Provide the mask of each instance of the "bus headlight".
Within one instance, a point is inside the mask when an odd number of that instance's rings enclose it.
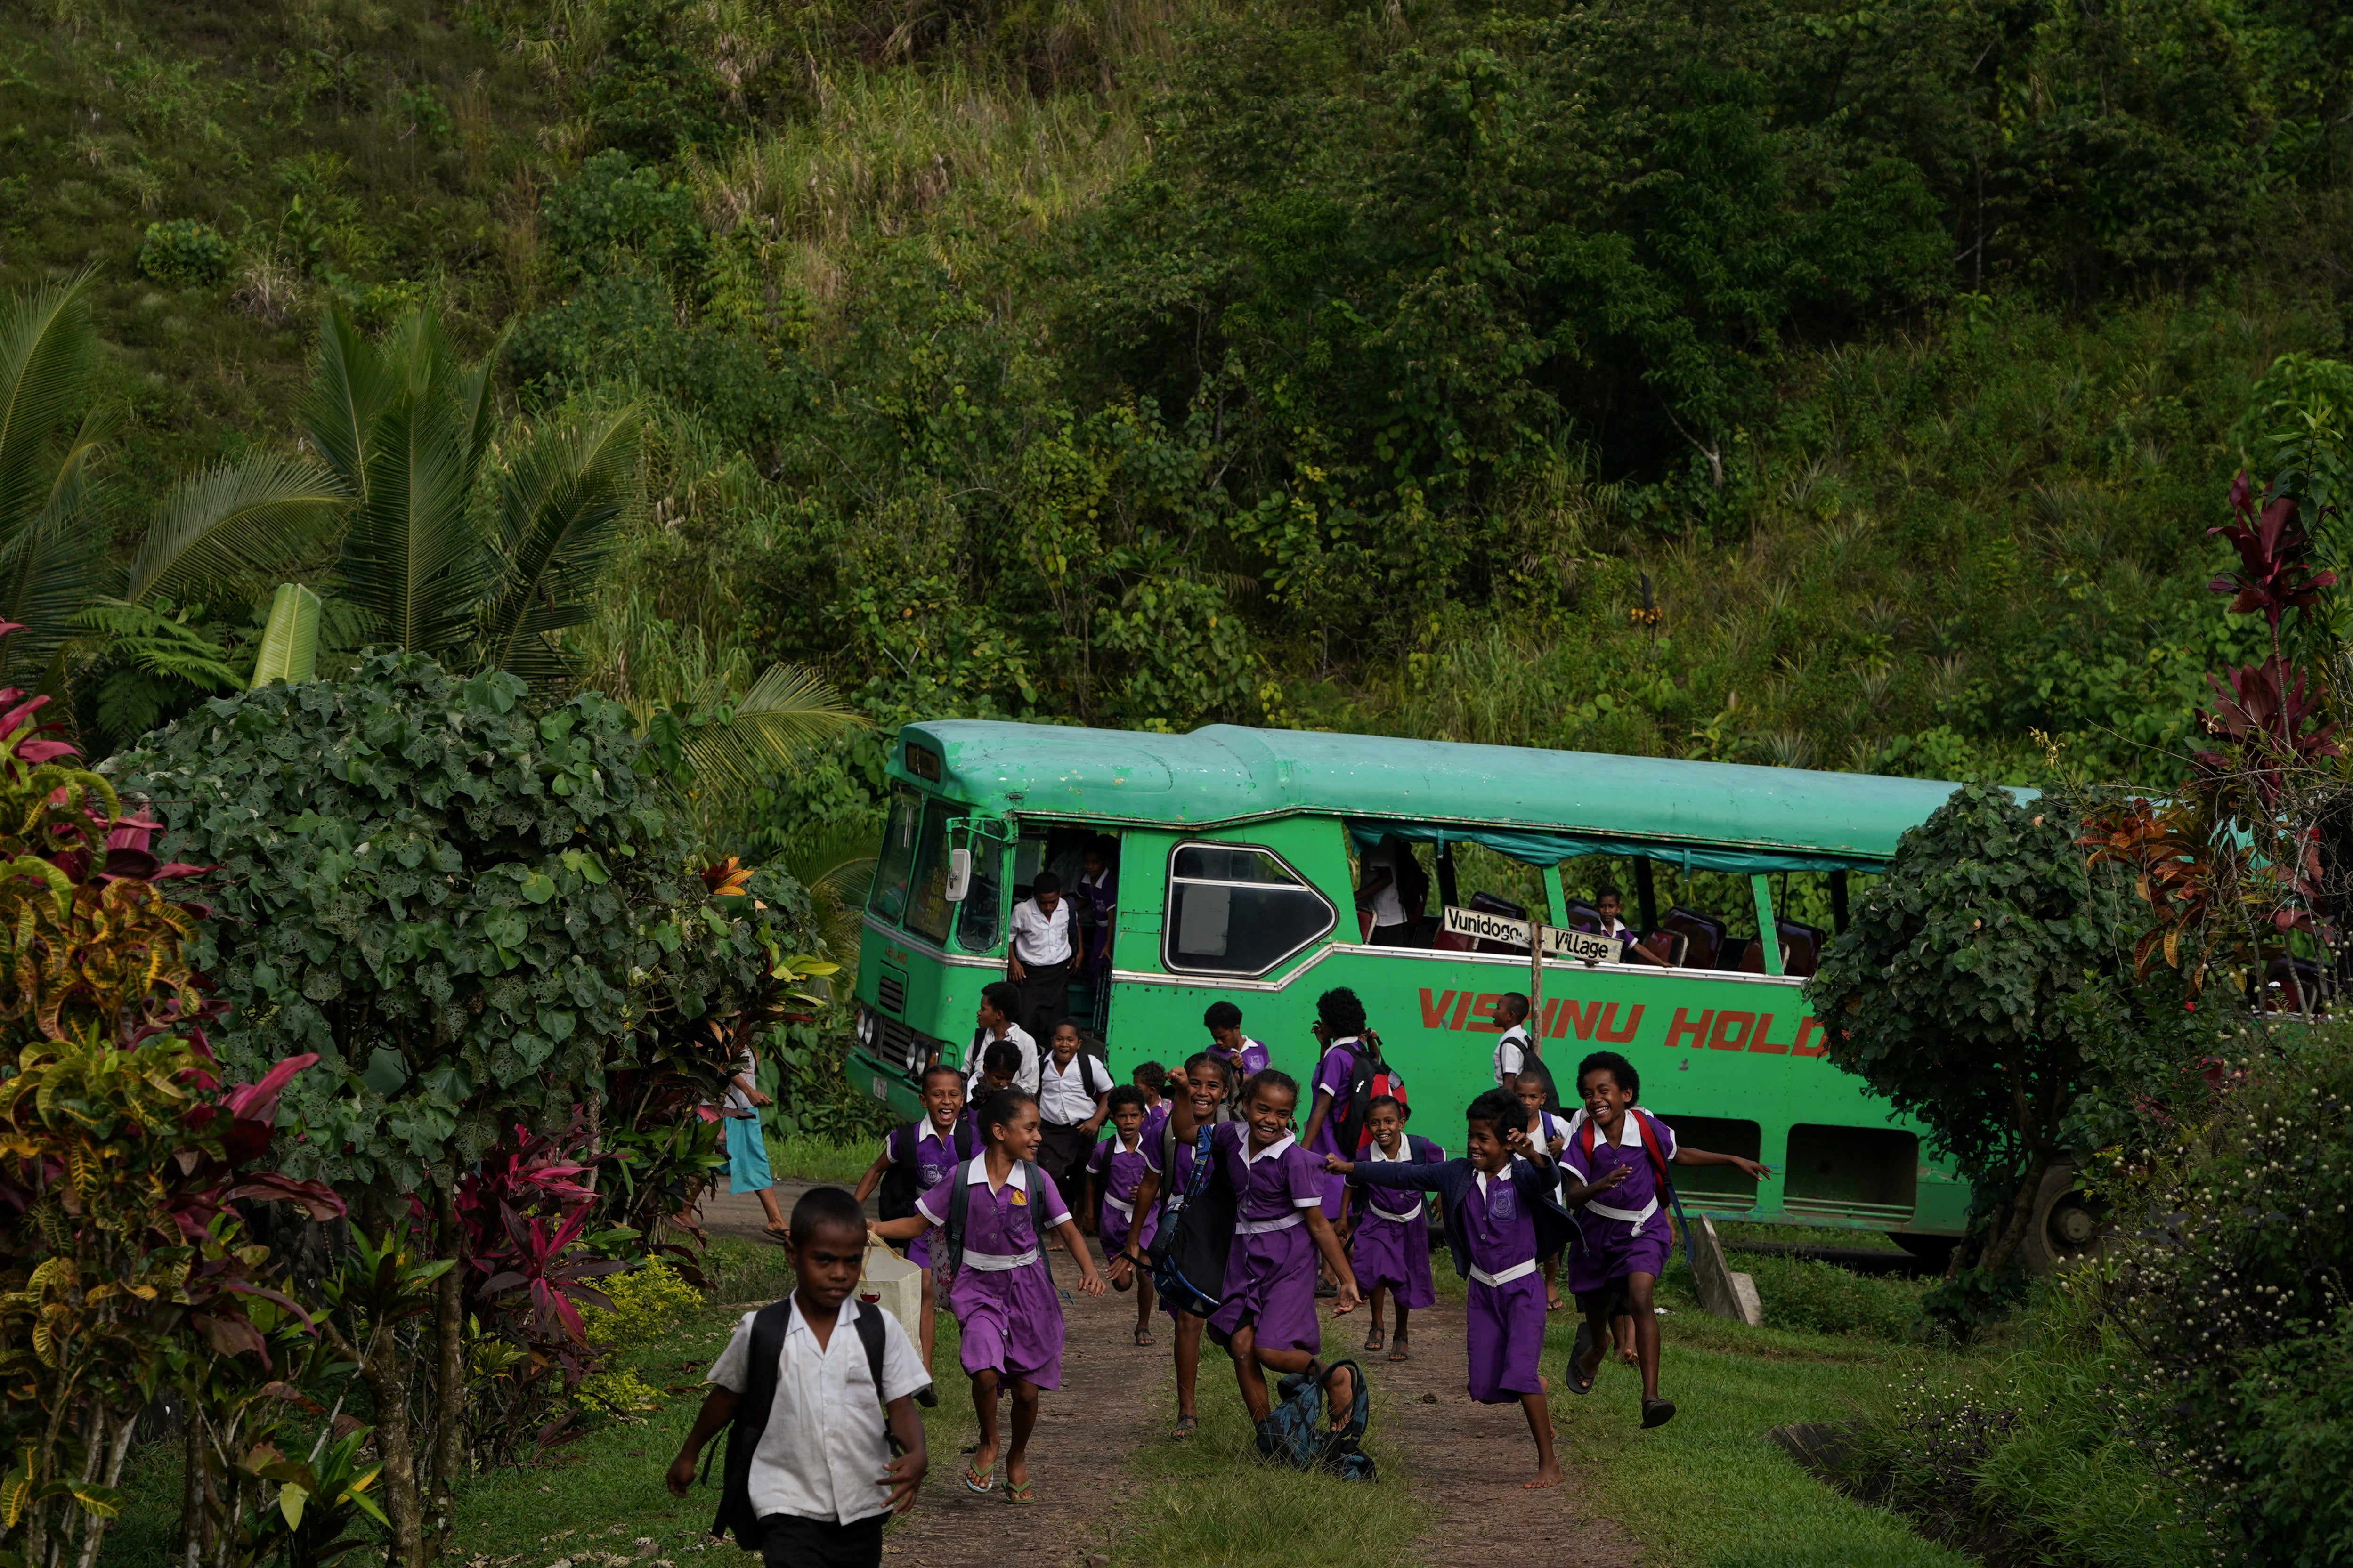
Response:
[[[879,1020],[871,1010],[862,1007],[859,1011],[856,1026],[856,1037],[860,1047],[871,1049],[880,1033]]]

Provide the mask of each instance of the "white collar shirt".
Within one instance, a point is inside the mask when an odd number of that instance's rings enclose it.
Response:
[[[1021,900],[1013,909],[1010,924],[1014,954],[1026,966],[1048,966],[1069,962],[1072,956],[1073,910],[1069,899],[1060,899],[1050,915],[1040,909],[1035,898]]]
[[[1022,1062],[1015,1077],[1015,1086],[1034,1096],[1039,1089],[1039,1053],[1035,1040],[1018,1024],[1008,1024],[1002,1036],[985,1036],[974,1050],[968,1068],[966,1089],[968,1100],[977,1100],[987,1048],[997,1040],[1008,1041],[1018,1046]]]
[[[891,1459],[882,1408],[889,1401],[912,1395],[931,1381],[905,1331],[892,1314],[883,1311],[882,1388],[878,1398],[865,1350],[855,1325],[864,1309],[854,1296],[844,1301],[825,1346],[820,1347],[796,1299],[779,1362],[773,1405],[749,1469],[749,1499],[754,1517],[785,1514],[846,1524],[886,1511],[889,1493],[881,1479]],[[745,1312],[705,1380],[741,1394],[748,1383],[750,1339],[754,1312]]]
[[[1499,1038],[1494,1056],[1495,1073],[1498,1083],[1507,1083],[1522,1071],[1529,1059],[1530,1037],[1525,1024],[1514,1024],[1505,1030]]]
[[[1092,1084],[1100,1079],[1108,1079],[1108,1073],[1082,1049],[1074,1054],[1067,1069],[1056,1069],[1050,1053],[1039,1064],[1039,1097],[1040,1120],[1051,1126],[1071,1126],[1084,1122],[1094,1115],[1096,1107]],[[1106,1081],[1103,1091],[1108,1093],[1110,1086]]]

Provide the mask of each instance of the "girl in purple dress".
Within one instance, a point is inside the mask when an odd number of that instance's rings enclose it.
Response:
[[[1143,1090],[1130,1084],[1113,1090],[1108,1100],[1113,1135],[1095,1144],[1086,1166],[1095,1188],[1098,1235],[1108,1259],[1132,1249],[1139,1254],[1150,1247],[1155,1227],[1155,1214],[1137,1202],[1146,1174],[1156,1173],[1160,1156],[1157,1138],[1145,1138],[1145,1107]],[[1134,1282],[1138,1297],[1134,1344],[1149,1347],[1155,1343],[1149,1323],[1155,1293],[1148,1271],[1138,1273]],[[1131,1286],[1124,1273],[1113,1275],[1113,1288],[1125,1292]]]
[[[1315,1299],[1317,1254],[1340,1284],[1335,1316],[1353,1310],[1360,1300],[1356,1279],[1323,1205],[1325,1180],[1319,1161],[1300,1147],[1287,1128],[1299,1099],[1297,1082],[1282,1073],[1267,1069],[1242,1086],[1242,1121],[1214,1126],[1211,1147],[1222,1180],[1237,1197],[1237,1217],[1219,1309],[1207,1321],[1207,1331],[1233,1359],[1241,1394],[1254,1423],[1265,1422],[1272,1408],[1263,1372],[1319,1373],[1320,1331]],[[1354,1398],[1354,1384],[1343,1371],[1325,1383],[1326,1394],[1335,1416],[1344,1416]],[[1191,1137],[1191,1107],[1186,1104],[1176,1114],[1179,1139]]]
[[[955,1166],[978,1152],[980,1141],[976,1128],[964,1122],[965,1089],[962,1070],[944,1063],[934,1063],[922,1077],[922,1099],[925,1116],[893,1130],[886,1138],[881,1152],[860,1181],[852,1196],[860,1204],[897,1169],[901,1175],[885,1194],[884,1209],[892,1207],[892,1193],[928,1193]],[[927,1231],[909,1243],[904,1253],[909,1262],[923,1269],[920,1349],[925,1370],[930,1370],[935,1339],[936,1294],[929,1245],[933,1234]]]
[[[1040,1390],[1059,1387],[1064,1331],[1060,1300],[1042,1252],[1042,1237],[1057,1231],[1081,1269],[1080,1289],[1097,1297],[1107,1288],[1052,1178],[1035,1164],[1043,1134],[1035,1097],[1016,1089],[993,1094],[980,1113],[985,1152],[955,1167],[916,1203],[916,1215],[870,1226],[887,1240],[912,1239],[935,1225],[950,1228],[934,1249],[934,1267],[945,1275],[948,1305],[960,1325],[960,1363],[968,1374],[981,1438],[963,1478],[967,1489],[984,1496],[991,1491],[999,1454],[997,1402],[1000,1381],[1010,1381],[1013,1408],[1012,1441],[1004,1453],[1008,1502],[1035,1502],[1025,1451],[1039,1414]]]
[[[1384,1349],[1383,1298],[1393,1293],[1397,1309],[1396,1331],[1388,1357],[1393,1363],[1409,1360],[1409,1311],[1435,1305],[1426,1209],[1419,1195],[1404,1198],[1354,1184],[1347,1223],[1350,1260],[1359,1288],[1371,1302],[1371,1326],[1364,1349],[1370,1353]],[[1405,1132],[1406,1110],[1389,1096],[1372,1100],[1366,1118],[1373,1140],[1364,1153],[1364,1163],[1442,1163],[1447,1156],[1435,1142]]]
[[[1668,1260],[1672,1235],[1661,1205],[1668,1165],[1735,1165],[1757,1180],[1770,1175],[1769,1169],[1752,1160],[1679,1145],[1671,1126],[1635,1106],[1640,1076],[1623,1055],[1607,1051],[1591,1054],[1578,1066],[1577,1089],[1585,1108],[1571,1119],[1565,1141],[1563,1200],[1576,1214],[1579,1242],[1567,1268],[1567,1284],[1585,1320],[1578,1330],[1565,1379],[1573,1394],[1588,1393],[1603,1362],[1610,1320],[1630,1312],[1642,1381],[1642,1426],[1655,1427],[1673,1417],[1675,1405],[1659,1395],[1659,1336],[1653,1304],[1653,1284]]]
[[[1227,1072],[1219,1060],[1207,1052],[1187,1058],[1182,1072],[1168,1081],[1172,1091],[1156,1119],[1146,1121],[1145,1135],[1152,1140],[1156,1164],[1143,1174],[1134,1201],[1139,1213],[1152,1213],[1156,1231],[1166,1227],[1174,1203],[1190,1190],[1197,1146],[1191,1134],[1179,1138],[1174,1127],[1175,1107],[1183,1103],[1189,1112],[1186,1124],[1196,1131],[1229,1119]],[[1230,1250],[1230,1220],[1215,1224],[1216,1215],[1230,1215],[1233,1199],[1212,1184],[1204,1193],[1202,1212],[1211,1222],[1187,1226],[1170,1261],[1188,1280],[1222,1281]],[[1162,1309],[1172,1318],[1178,1412],[1174,1436],[1187,1438],[1198,1428],[1198,1377],[1206,1318],[1179,1307],[1173,1299],[1163,1299]],[[1143,1249],[1132,1240],[1125,1248],[1109,1255],[1109,1275],[1115,1284],[1131,1275],[1149,1276]]]

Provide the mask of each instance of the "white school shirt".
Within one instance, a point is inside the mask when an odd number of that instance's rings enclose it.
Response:
[[[1021,1062],[1015,1079],[1015,1086],[1034,1096],[1039,1089],[1039,1052],[1034,1039],[1018,1024],[1010,1024],[1002,1036],[985,1037],[973,1052],[968,1067],[966,1091],[968,1100],[977,1100],[985,1055],[989,1046],[1001,1039],[1014,1044],[1019,1048]]]
[[[1074,916],[1071,901],[1066,896],[1059,900],[1051,916],[1040,910],[1034,897],[1015,905],[1010,922],[1014,953],[1025,966],[1049,966],[1068,962],[1073,955],[1072,937]]]
[[[878,1398],[865,1351],[855,1324],[863,1308],[854,1295],[843,1302],[827,1344],[821,1349],[797,1300],[780,1355],[774,1403],[749,1469],[749,1500],[755,1519],[777,1513],[846,1524],[886,1511],[889,1494],[881,1480],[891,1460],[882,1405],[913,1394],[931,1381],[912,1342],[892,1314],[883,1312],[882,1392]],[[749,1381],[750,1336],[755,1312],[746,1311],[704,1380],[741,1394]]]
[[[1513,1026],[1503,1033],[1494,1052],[1494,1068],[1497,1083],[1507,1084],[1522,1071],[1528,1061],[1530,1037],[1524,1022]]]
[[[1070,1126],[1089,1121],[1095,1113],[1095,1092],[1091,1086],[1100,1078],[1104,1094],[1112,1089],[1108,1071],[1083,1048],[1074,1054],[1068,1070],[1056,1069],[1050,1052],[1039,1062],[1038,1095],[1040,1119],[1049,1125]]]
[[[1372,895],[1372,906],[1376,928],[1395,926],[1405,922],[1408,918],[1399,896],[1398,869],[1392,847],[1383,843],[1366,852],[1362,861],[1366,879],[1369,880],[1375,872],[1386,868],[1390,874],[1389,882]]]

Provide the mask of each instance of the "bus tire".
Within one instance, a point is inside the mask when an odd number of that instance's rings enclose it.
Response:
[[[2061,1266],[2097,1256],[2110,1226],[2106,1208],[2079,1185],[2079,1173],[2072,1162],[2061,1162],[2048,1170],[2035,1198],[2030,1228],[2021,1249],[2022,1263],[2031,1276],[2046,1276]]]

